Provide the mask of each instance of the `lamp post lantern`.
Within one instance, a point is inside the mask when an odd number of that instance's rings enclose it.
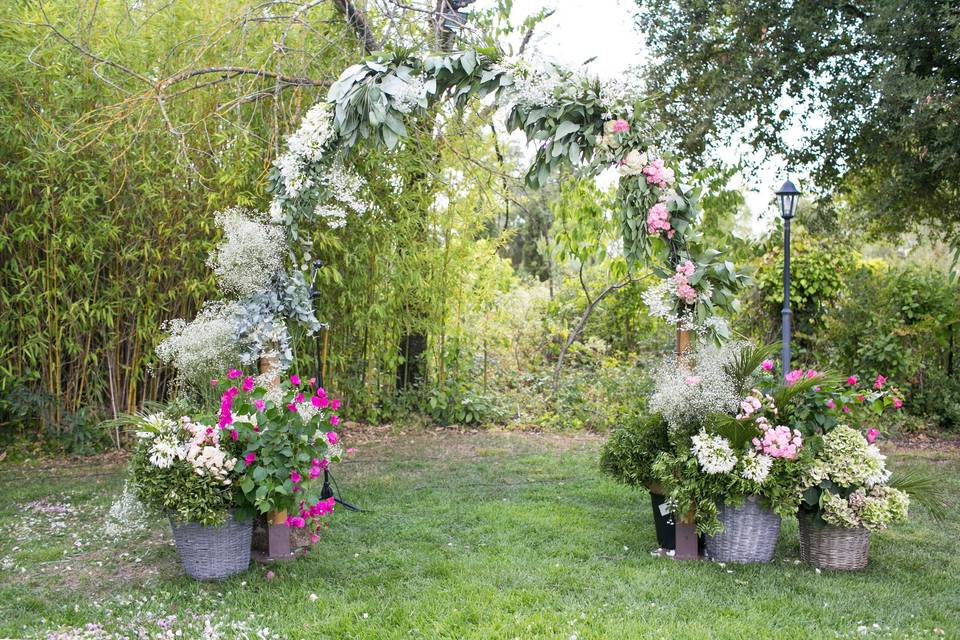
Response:
[[[800,192],[791,181],[787,180],[776,193],[781,215],[784,221],[784,268],[783,275],[784,299],[782,313],[782,375],[786,375],[790,370],[791,348],[790,344],[792,317],[790,306],[790,228],[791,220],[795,214],[800,195]]]

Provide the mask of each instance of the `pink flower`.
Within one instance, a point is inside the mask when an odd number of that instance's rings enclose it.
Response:
[[[316,408],[322,408],[324,403],[325,399],[317,396],[311,396],[311,404]]]
[[[837,406],[836,405],[835,401],[831,398],[830,397],[825,403],[828,408],[833,409]]]
[[[319,465],[318,465],[321,470],[326,470],[329,466],[329,462],[326,458],[322,458],[324,459],[321,459]]]
[[[802,369],[795,369],[785,375],[785,380],[789,386],[794,384],[803,378],[804,372]]]
[[[315,544],[320,540],[320,536],[316,533],[312,533],[310,536],[310,540],[311,544]]]
[[[332,398],[330,402],[330,407],[332,411],[336,411],[340,409],[341,403],[340,399],[336,398]]]
[[[774,362],[769,359],[765,359],[761,364],[761,369],[767,372],[770,372],[774,370]]]
[[[679,285],[677,288],[677,293],[678,297],[684,300],[688,304],[692,304],[696,301],[697,295],[696,290],[688,284],[684,283]]]
[[[355,451],[355,449],[351,447],[346,450],[347,454],[353,454]]]
[[[334,415],[331,415],[329,421],[332,426],[336,426],[340,423],[340,419],[336,414],[332,414]]]
[[[262,399],[258,399],[254,401],[254,404],[259,411],[263,411],[265,407],[265,403]]]
[[[849,406],[845,405],[842,407],[842,411],[845,413],[850,413],[851,410]]]
[[[863,402],[865,401],[865,396],[861,394],[856,397],[857,401],[862,403]]]
[[[311,377],[308,381],[308,385],[311,386],[311,387],[316,385],[316,379],[315,377]]]
[[[847,378],[847,383],[848,385],[853,386],[857,385],[859,381],[857,376],[856,375],[852,375]]]
[[[236,429],[232,429],[230,433],[231,439],[234,441],[238,441],[238,432]]]
[[[300,378],[296,375],[295,374],[290,376],[290,381],[293,385],[298,386],[301,384]]]
[[[293,412],[297,412],[297,407],[295,403],[291,403],[287,405],[288,410],[292,411]]]
[[[297,516],[289,516],[286,523],[288,527],[299,528],[303,528],[305,525],[305,521],[303,517]]]
[[[332,445],[338,443],[338,435],[335,431],[331,431],[326,433],[327,441]]]
[[[244,457],[244,462],[248,465],[252,464],[256,459],[256,453],[254,452],[248,452]]]
[[[686,376],[684,380],[685,384],[692,386],[699,384],[701,381],[701,377],[697,376],[691,376]]]
[[[875,428],[870,428],[866,434],[866,438],[869,444],[873,444],[880,434],[879,430]]]
[[[888,379],[882,375],[877,375],[874,385],[874,388],[880,390],[883,386],[883,385]]]
[[[648,209],[648,213],[646,221],[647,233],[653,235],[661,231],[671,231],[671,226],[669,220],[670,216],[665,203],[659,202]]]
[[[219,381],[215,378],[212,378],[210,381],[211,386],[217,386],[218,382]]]
[[[903,400],[897,397],[893,397],[893,406],[897,409],[898,409],[902,408],[903,404]]]
[[[252,391],[255,385],[254,378],[249,376],[243,379],[242,386],[242,391],[247,392]]]
[[[290,477],[292,481],[296,484],[301,482],[302,481],[302,477],[295,469],[291,471]]]
[[[613,133],[620,133],[628,131],[630,130],[629,124],[626,120],[622,119],[616,119],[613,124]]]
[[[234,379],[239,377],[242,376],[242,372],[240,370],[236,369],[229,369],[229,370],[227,375],[228,379]]]
[[[754,438],[752,443],[760,452],[775,458],[795,459],[802,446],[802,436],[797,429],[792,430],[786,426],[780,425],[775,427],[765,429],[761,438]]]
[[[236,397],[239,393],[238,387],[232,386],[226,390],[225,394],[232,399]]]
[[[815,370],[811,369],[806,371],[806,376],[809,380],[815,377],[820,374]]]
[[[317,466],[312,466],[308,474],[309,479],[314,479],[321,474],[321,469],[318,464]]]
[[[646,177],[647,183],[658,186],[662,189],[667,187],[675,178],[673,169],[666,167],[663,158],[657,158],[643,168],[642,172]]]
[[[294,397],[294,402],[298,404],[303,402],[304,400],[304,395],[303,393],[299,393]]]

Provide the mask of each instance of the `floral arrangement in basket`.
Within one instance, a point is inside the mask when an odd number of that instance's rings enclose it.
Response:
[[[134,419],[139,439],[131,460],[132,481],[139,498],[148,507],[182,521],[217,527],[232,513],[241,520],[258,514],[287,512],[285,521],[288,527],[311,529],[311,542],[317,542],[319,529],[334,507],[334,499],[321,497],[323,471],[346,454],[336,430],[340,403],[312,380],[304,382],[296,375],[274,385],[266,384],[233,368],[221,380],[211,379],[211,386],[221,394],[218,413],[196,420],[186,416],[174,421],[161,413]]]

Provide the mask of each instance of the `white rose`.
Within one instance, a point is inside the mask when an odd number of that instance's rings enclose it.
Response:
[[[636,149],[629,152],[621,161],[620,172],[623,175],[637,175],[641,174],[643,169],[648,163],[646,154]]]

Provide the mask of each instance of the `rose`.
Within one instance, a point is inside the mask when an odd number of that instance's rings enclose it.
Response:
[[[624,156],[620,163],[619,170],[622,175],[640,175],[643,171],[643,169],[647,162],[647,155],[637,149],[633,149]]]

